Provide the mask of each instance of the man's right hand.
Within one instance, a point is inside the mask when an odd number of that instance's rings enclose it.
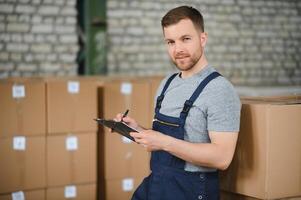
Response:
[[[144,130],[143,128],[139,126],[139,125],[136,121],[136,120],[128,116],[127,116],[123,118],[122,119],[123,115],[124,114],[118,113],[114,119],[116,121],[122,121],[129,125],[131,127],[139,131]]]

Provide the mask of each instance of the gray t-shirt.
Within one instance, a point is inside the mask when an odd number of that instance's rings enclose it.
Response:
[[[184,138],[184,140],[195,143],[210,143],[210,139],[207,131],[232,132],[238,132],[240,123],[240,114],[241,104],[238,95],[230,82],[222,76],[220,76],[209,82],[195,102],[190,110],[186,120]],[[207,66],[196,74],[190,77],[183,79],[178,75],[173,79],[165,93],[165,95],[160,112],[162,114],[174,117],[179,117],[185,101],[189,99],[202,80],[204,80],[208,75],[216,70],[212,66]],[[215,171],[215,169],[193,165],[193,164],[186,162],[185,171]],[[157,91],[155,99],[159,96],[167,80],[171,76],[167,76],[162,81]]]

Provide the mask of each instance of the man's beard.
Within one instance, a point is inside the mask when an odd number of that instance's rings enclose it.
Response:
[[[192,69],[198,62],[202,56],[202,53],[199,55],[190,56],[189,54],[179,54],[175,56],[175,59],[172,59],[173,62],[177,68],[181,71],[188,71]],[[185,58],[185,60],[179,60],[179,58]]]

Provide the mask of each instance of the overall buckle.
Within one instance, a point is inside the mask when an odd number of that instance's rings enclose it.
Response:
[[[187,114],[191,108],[193,104],[193,102],[189,100],[186,100],[184,104],[184,106],[182,112],[183,113]]]
[[[161,107],[162,102],[164,97],[164,95],[160,95],[159,97],[158,95],[157,101],[156,108],[160,109]]]

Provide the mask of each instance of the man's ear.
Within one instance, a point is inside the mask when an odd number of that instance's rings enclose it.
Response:
[[[202,47],[205,47],[207,42],[208,36],[207,32],[201,32],[200,35],[200,39]]]

